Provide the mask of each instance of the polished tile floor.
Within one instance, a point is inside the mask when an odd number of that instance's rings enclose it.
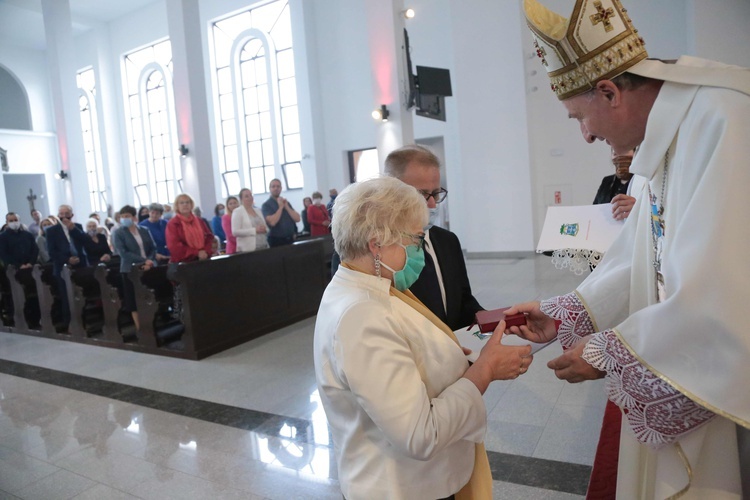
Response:
[[[0,499],[24,498],[31,499],[203,498],[341,499],[325,416],[316,391],[311,351],[314,322],[314,317],[201,361],[181,360],[0,332]],[[495,499],[582,499],[593,458],[605,401],[602,381],[572,385],[557,380],[544,364],[562,351],[557,344],[540,352],[526,375],[512,382],[495,382],[484,396],[489,417],[486,443],[493,471]],[[467,260],[474,293],[486,309],[571,291],[582,279],[566,270],[556,270],[547,257],[535,256],[524,259]]]

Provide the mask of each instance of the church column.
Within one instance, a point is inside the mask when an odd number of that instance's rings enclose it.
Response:
[[[408,78],[405,61],[403,32],[405,24],[403,0],[365,0],[366,6],[371,65],[373,81],[373,110],[385,104],[390,114],[387,122],[379,123],[377,129],[377,148],[381,171],[387,154],[397,148],[414,142],[413,113],[405,108],[408,89]]]
[[[166,0],[169,34],[172,47],[174,96],[176,112],[178,143],[187,146],[189,153],[181,159],[184,191],[194,198],[205,214],[211,214],[216,203],[218,194],[216,187],[214,168],[214,156],[211,149],[210,128],[202,37],[206,36],[205,27],[200,21],[199,0]]]
[[[78,103],[78,93],[76,81],[75,52],[73,39],[70,7],[68,0],[42,0],[42,8],[45,30],[52,100],[62,170],[70,175],[64,183],[62,201],[72,205],[79,221],[85,221],[91,209],[80,118]],[[51,206],[50,210],[55,214],[57,207]]]
[[[133,192],[130,165],[126,160],[127,152],[123,155],[121,137],[125,135],[122,115],[117,101],[122,102],[122,90],[117,78],[119,72],[115,70],[119,59],[113,59],[108,26],[99,24],[94,31],[94,38],[96,45],[96,60],[94,66],[96,71],[98,92],[96,96],[98,127],[104,175],[108,196],[107,203],[112,206],[113,213],[118,211],[124,204],[133,204]]]

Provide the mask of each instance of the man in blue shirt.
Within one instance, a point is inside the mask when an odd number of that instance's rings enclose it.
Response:
[[[158,203],[152,203],[148,206],[149,212],[149,217],[139,223],[139,226],[145,227],[150,233],[156,245],[156,261],[163,262],[169,260],[170,253],[166,246],[166,229],[168,222],[162,218],[164,211],[164,207]]]
[[[271,196],[262,206],[262,213],[269,228],[267,239],[270,247],[292,244],[297,230],[296,223],[301,220],[299,213],[294,210],[289,202],[284,198],[280,196],[282,188],[281,183],[279,179],[273,179],[269,185],[269,189]]]

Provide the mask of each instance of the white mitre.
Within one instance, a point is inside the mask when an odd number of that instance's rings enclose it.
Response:
[[[610,80],[626,72],[644,77],[677,83],[727,88],[750,94],[750,71],[746,68],[731,66],[690,56],[682,56],[675,64],[648,59],[645,44],[619,0],[576,0],[570,19],[549,10],[536,0],[523,0],[527,23],[533,35],[536,52],[545,67],[551,82],[551,87],[560,100],[565,100],[581,94],[593,88],[600,80]]]
[[[551,87],[561,101],[593,89],[597,81],[614,78],[648,57],[643,39],[639,36],[627,13],[618,0],[577,0],[570,18],[565,18],[541,5],[537,0],[524,0],[524,8],[528,25],[533,34],[536,51],[546,69],[551,82]]]

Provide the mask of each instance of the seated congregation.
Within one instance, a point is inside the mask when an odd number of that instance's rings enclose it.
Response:
[[[57,215],[42,219],[38,211],[31,212],[35,222],[26,228],[15,213],[9,213],[0,236],[0,258],[4,267],[0,273],[0,330],[198,360],[315,314],[328,278],[333,244],[330,237],[297,240],[271,249],[266,241],[267,224],[260,216],[251,221],[259,230],[236,231],[241,243],[228,254],[222,251],[225,242],[215,235],[188,195],[180,193],[175,200],[175,214],[165,221],[165,207],[156,203],[140,209],[126,205],[116,215],[118,225],[100,226],[98,218],[90,217],[85,226],[73,222],[73,208],[62,204]],[[244,190],[240,193],[245,215],[252,209],[252,192]],[[243,284],[241,297],[226,287],[227,283]],[[291,205],[284,202],[280,210],[293,221]]]

